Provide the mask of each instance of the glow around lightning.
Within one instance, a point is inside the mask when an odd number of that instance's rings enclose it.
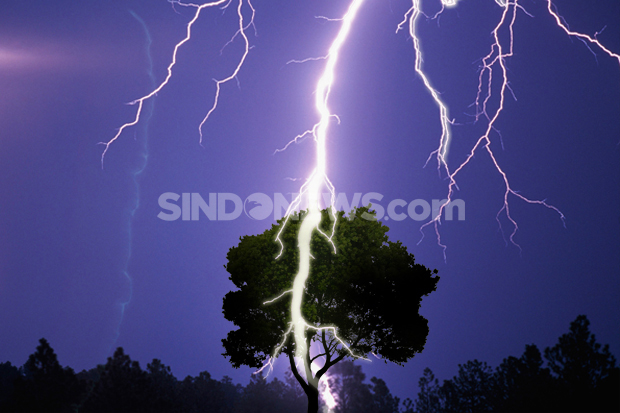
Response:
[[[340,50],[350,31],[352,23],[363,0],[354,0],[342,21],[342,26],[330,48],[324,72],[318,82],[315,93],[315,105],[320,117],[320,119],[315,128],[316,154],[316,166],[310,177],[305,193],[308,203],[307,213],[304,217],[298,234],[299,262],[299,270],[294,279],[291,304],[291,314],[295,339],[296,356],[303,359],[306,352],[306,329],[307,323],[301,313],[303,295],[306,281],[309,275],[311,254],[310,245],[312,234],[318,227],[321,221],[320,203],[321,191],[324,185],[328,185],[329,192],[334,193],[333,186],[329,181],[326,172],[327,157],[326,150],[326,142],[328,126],[332,116],[328,106],[328,99],[335,77],[335,68]],[[300,196],[304,193],[300,191]]]
[[[336,223],[334,207],[334,188],[327,175],[327,158],[326,141],[329,124],[335,116],[331,112],[328,106],[329,95],[335,80],[335,70],[340,51],[349,34],[353,23],[363,0],[353,0],[341,22],[341,27],[327,54],[325,67],[315,89],[315,107],[319,115],[319,120],[312,129],[297,137],[289,143],[296,141],[301,137],[311,134],[314,138],[316,145],[316,166],[300,190],[298,197],[291,203],[286,214],[286,218],[276,238],[282,248],[277,258],[283,253],[283,244],[280,237],[292,213],[300,204],[305,197],[307,204],[307,211],[303,218],[298,234],[299,268],[294,280],[292,289],[284,292],[274,299],[265,303],[270,303],[288,293],[292,294],[291,305],[291,318],[290,327],[283,338],[281,344],[277,346],[269,361],[263,368],[267,366],[272,367],[272,362],[276,359],[288,336],[292,332],[295,339],[295,356],[303,363],[307,377],[312,374],[311,366],[304,360],[307,352],[306,343],[306,329],[323,330],[329,330],[342,346],[348,350],[346,343],[337,337],[337,328],[332,326],[319,328],[308,324],[301,312],[305,285],[310,273],[311,252],[310,245],[312,236],[315,230],[322,234],[331,244],[335,254],[336,248],[332,240]],[[328,189],[332,196],[331,206],[334,220],[331,235],[325,234],[319,227],[321,220],[321,208],[320,204],[321,192],[324,187]]]

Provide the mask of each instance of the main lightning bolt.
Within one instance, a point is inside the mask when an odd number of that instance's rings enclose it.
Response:
[[[285,220],[276,238],[282,248],[276,259],[282,255],[284,246],[281,240],[281,235],[290,217],[304,199],[307,203],[307,211],[302,220],[298,234],[299,268],[294,280],[292,289],[284,292],[274,299],[264,303],[267,304],[279,299],[285,294],[292,294],[290,327],[268,361],[259,372],[267,366],[271,369],[275,360],[286,342],[288,335],[292,333],[295,339],[295,355],[303,364],[308,378],[312,373],[312,364],[306,362],[305,357],[308,350],[306,346],[306,330],[329,331],[337,341],[355,357],[359,357],[352,353],[344,341],[337,336],[337,328],[332,326],[317,327],[308,324],[301,313],[303,296],[306,282],[309,276],[311,255],[310,244],[313,232],[317,231],[330,242],[335,254],[336,248],[332,240],[336,224],[335,198],[335,189],[327,175],[327,155],[326,146],[327,132],[331,119],[336,117],[330,110],[328,106],[329,95],[335,80],[335,69],[340,51],[349,34],[353,23],[363,0],[353,0],[343,18],[337,20],[342,22],[340,29],[329,49],[328,54],[320,59],[326,60],[326,64],[315,90],[315,107],[319,115],[319,120],[313,128],[294,138],[284,149],[305,136],[312,135],[316,144],[316,166],[300,189],[299,194],[289,206]],[[333,220],[332,232],[328,235],[319,228],[321,221],[321,191],[325,186],[331,195],[330,208]],[[319,59],[305,59],[305,61]]]

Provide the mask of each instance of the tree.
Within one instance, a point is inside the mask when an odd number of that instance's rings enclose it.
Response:
[[[8,362],[0,363],[0,412],[14,411],[14,384],[21,376],[20,370],[7,361]]]
[[[441,411],[440,398],[440,386],[431,369],[427,367],[423,372],[423,376],[418,380],[420,390],[415,405],[415,413],[437,413]],[[413,403],[408,398],[405,402],[406,411],[413,413]]]
[[[558,401],[563,411],[600,411],[612,408],[617,411],[620,406],[618,400],[619,375],[615,357],[609,352],[609,345],[601,346],[589,329],[590,322],[585,315],[579,315],[570,325],[569,332],[560,337],[557,344],[553,347],[545,349],[544,354],[551,372],[556,376],[559,381],[561,396]]]
[[[366,376],[362,371],[362,367],[349,360],[346,360],[334,366],[330,373],[330,387],[337,403],[334,413],[349,413],[366,412],[373,402],[371,393],[368,385],[364,383]]]
[[[151,402],[156,407],[158,412],[173,412],[178,411],[178,390],[178,381],[171,372],[171,368],[165,365],[158,359],[153,359],[152,363],[148,363],[146,369],[149,388],[151,395],[152,393]]]
[[[445,411],[462,413],[473,412],[482,412],[491,411],[491,407],[489,397],[489,392],[492,376],[492,370],[486,363],[475,360],[469,361],[463,365],[458,365],[458,374],[453,379],[444,381],[441,392],[445,401]]]
[[[504,359],[495,372],[491,392],[493,404],[496,410],[507,412],[522,412],[537,409],[541,411],[549,411],[553,408],[550,399],[550,394],[556,389],[548,368],[542,368],[543,360],[539,349],[534,345],[526,345],[525,353],[519,358],[511,356]]]
[[[375,413],[398,413],[399,409],[400,399],[392,395],[384,380],[372,376],[370,389],[372,394],[373,407],[372,412]]]
[[[99,380],[94,385],[82,411],[93,412],[138,412],[151,411],[156,408],[152,405],[151,395],[149,391],[149,383],[146,372],[141,369],[137,361],[132,361],[129,356],[125,354],[123,348],[119,347],[107,361],[106,365],[99,368],[100,374]]]
[[[42,338],[34,353],[30,355],[23,367],[24,375],[15,380],[15,410],[33,412],[71,412],[79,402],[83,389],[73,370],[69,367],[63,368],[58,361],[54,351],[46,339]]]
[[[208,371],[202,371],[197,377],[187,376],[180,384],[179,396],[180,402],[180,408],[176,410],[191,413],[197,413],[202,412],[219,413],[232,412],[234,404],[242,390],[241,386],[232,384],[232,380],[226,376],[220,381],[213,379]]]
[[[579,316],[571,324],[569,333],[562,335],[554,347],[546,348],[544,352],[548,367],[543,367],[543,359],[539,350],[535,345],[527,345],[521,358],[506,357],[493,374],[486,363],[474,360],[460,366],[458,375],[439,386],[431,370],[427,368],[419,382],[420,389],[415,406],[409,398],[405,400],[403,413],[476,412],[490,411],[513,412],[598,412],[620,411],[620,372],[608,345],[601,346],[589,330],[589,322],[586,316]]]
[[[301,412],[300,407],[292,404],[293,399],[288,384],[276,378],[269,382],[262,373],[253,374],[250,381],[243,390],[240,396],[235,404],[234,413],[288,413]]]
[[[356,364],[351,360],[344,360],[332,368],[327,378],[329,383],[330,392],[336,401],[336,406],[333,411],[335,413],[398,413],[398,409],[400,401],[398,397],[393,396],[384,380],[376,377],[371,377],[370,384],[364,383],[366,376],[362,370],[362,366]]]
[[[284,247],[282,255],[276,259],[281,247],[274,241],[283,224],[283,219],[262,234],[242,237],[238,246],[232,248],[228,251],[226,268],[237,290],[229,292],[224,298],[223,308],[224,316],[240,328],[229,332],[223,343],[226,355],[235,369],[243,365],[257,368],[261,366],[279,344],[282,353],[288,356],[292,372],[308,398],[308,412],[318,411],[318,382],[328,369],[347,357],[367,357],[371,352],[388,360],[401,365],[423,350],[428,332],[428,322],[419,313],[421,299],[435,290],[439,278],[434,271],[416,263],[414,258],[400,242],[389,242],[387,235],[388,228],[378,221],[368,207],[354,209],[346,218],[343,211],[338,213],[333,241],[338,250],[335,254],[330,243],[315,230],[311,242],[312,259],[309,277],[305,287],[302,313],[307,323],[319,329],[306,329],[304,372],[299,372],[294,360],[295,338],[287,333],[291,319],[290,310],[291,294],[284,294],[272,303],[264,303],[290,289],[297,271],[299,257],[297,235],[304,213],[292,216],[280,236]],[[331,233],[333,221],[328,210],[323,210],[320,228],[325,233]],[[313,373],[309,365],[319,357],[322,361],[321,367]],[[349,345],[347,350],[338,338]],[[315,350],[311,350],[311,343],[316,343]],[[335,326],[333,330],[324,329],[329,326]]]

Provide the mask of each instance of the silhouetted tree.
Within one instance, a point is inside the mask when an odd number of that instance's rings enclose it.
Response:
[[[30,355],[23,367],[23,376],[16,378],[14,391],[15,411],[42,412],[66,412],[73,411],[79,402],[83,389],[73,370],[68,367],[64,368],[59,364],[56,354],[47,341],[42,337],[34,353]]]
[[[405,400],[403,413],[474,412],[616,412],[620,411],[620,372],[608,346],[601,346],[590,332],[588,318],[579,315],[571,324],[569,333],[562,335],[556,345],[543,351],[549,367],[544,367],[540,351],[535,345],[528,345],[520,358],[507,357],[494,372],[484,363],[475,360],[459,366],[458,375],[439,386],[430,369],[425,369],[424,375],[419,382],[420,391],[414,406],[411,400]]]
[[[244,388],[238,401],[235,405],[234,413],[286,413],[303,412],[303,406],[290,405],[294,400],[290,397],[288,385],[276,378],[269,382],[261,373],[252,375],[250,382]]]
[[[394,397],[389,390],[384,380],[372,376],[371,381],[370,389],[372,397],[372,413],[399,413],[399,408],[400,400],[398,397]]]
[[[570,325],[569,332],[561,336],[555,346],[545,349],[544,353],[551,371],[558,378],[560,389],[560,394],[557,401],[561,410],[566,411],[605,411],[612,408],[618,411],[620,404],[618,390],[620,386],[618,379],[618,370],[614,356],[610,353],[608,345],[603,346],[596,342],[595,335],[590,332],[589,327],[590,323],[585,315],[579,315]],[[615,387],[615,391],[610,394],[603,389]]]
[[[346,360],[332,367],[330,374],[330,387],[335,397],[337,404],[335,409],[335,413],[345,413],[362,412],[368,409],[372,403],[372,397],[368,385],[364,383],[366,377],[360,365],[356,365],[352,360]]]
[[[534,345],[527,345],[524,354],[519,358],[511,357],[505,358],[495,371],[492,389],[492,403],[495,411],[514,412],[522,412],[530,410],[535,407],[541,411],[550,411],[553,404],[550,399],[551,394],[555,392],[555,384],[548,368],[542,368],[543,362],[539,349]]]
[[[138,361],[132,361],[129,356],[125,354],[123,348],[119,347],[100,370],[99,380],[95,383],[89,397],[86,401],[82,410],[88,412],[144,412],[154,410],[151,397],[147,375],[140,367]]]
[[[225,376],[221,381],[214,380],[209,373],[205,371],[195,377],[187,376],[180,384],[179,394],[181,410],[188,413],[209,412],[217,413],[232,412],[235,401],[237,400],[242,390],[241,385],[233,385],[231,379]]]
[[[415,412],[420,413],[437,413],[441,411],[442,407],[440,403],[440,386],[431,369],[429,368],[425,368],[422,377],[418,380],[420,390],[414,406],[410,399],[408,403],[406,399],[404,404],[407,413],[413,413],[415,405]]]
[[[165,365],[158,359],[153,359],[153,362],[147,364],[146,373],[147,371],[147,382],[148,390],[150,394],[150,404],[156,406],[157,412],[174,412],[178,411],[178,381],[171,372],[171,368]]]
[[[418,313],[422,297],[434,291],[438,281],[437,272],[415,263],[414,258],[400,242],[390,242],[386,234],[388,228],[374,219],[374,213],[366,207],[353,210],[346,219],[343,212],[338,213],[338,219],[333,240],[339,251],[335,255],[331,244],[315,230],[311,244],[313,259],[306,287],[302,314],[309,323],[317,327],[336,326],[338,336],[348,343],[353,354],[365,356],[372,352],[398,364],[404,363],[423,349],[428,332],[428,322]],[[240,328],[230,332],[223,341],[225,354],[235,368],[245,365],[259,368],[289,330],[291,294],[286,295],[267,306],[264,302],[291,288],[298,266],[297,235],[302,218],[289,220],[281,236],[284,247],[283,254],[276,260],[280,247],[274,240],[284,220],[262,234],[242,237],[238,246],[229,249],[226,268],[237,289],[225,295],[223,307],[225,317]],[[317,412],[319,403],[318,384],[320,379],[330,368],[351,355],[328,330],[310,330],[306,331],[305,380],[298,371],[294,361],[295,347],[294,337],[289,336],[281,351],[288,356],[293,374],[308,397],[308,412]],[[322,349],[317,352],[324,357],[324,366],[315,372],[310,371],[311,361],[318,356],[310,353],[311,342],[317,342]],[[325,209],[322,213],[321,230],[329,233],[333,222]]]
[[[473,412],[484,412],[491,411],[489,392],[492,376],[492,369],[484,362],[474,360],[458,366],[458,374],[452,379],[444,382],[441,393],[444,400],[444,410],[448,412],[468,413]]]
[[[303,390],[300,386],[289,367],[285,373],[285,381],[287,385],[287,395],[286,393],[287,406],[291,406],[291,412],[297,412],[301,413],[307,411],[307,398]]]
[[[9,362],[0,363],[0,412],[4,412],[15,411],[15,402],[14,398],[15,382],[21,375],[20,370]]]

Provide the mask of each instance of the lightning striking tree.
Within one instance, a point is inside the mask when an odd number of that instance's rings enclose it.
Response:
[[[298,233],[302,219],[290,219],[281,235],[284,251],[278,260],[273,260],[281,248],[273,241],[283,222],[273,226],[262,234],[242,237],[238,246],[231,248],[228,253],[226,269],[238,290],[229,292],[224,298],[223,309],[225,318],[237,325],[239,329],[231,331],[223,341],[226,355],[235,368],[245,365],[260,368],[268,357],[276,357],[282,353],[288,356],[293,373],[308,397],[308,412],[318,412],[318,384],[329,368],[345,358],[366,358],[372,354],[401,365],[423,350],[428,332],[428,321],[418,313],[422,298],[435,290],[438,280],[437,272],[415,263],[415,259],[400,242],[390,242],[386,233],[389,228],[374,219],[374,213],[366,207],[353,210],[347,218],[339,211],[334,240],[339,252],[335,255],[331,243],[315,231],[311,241],[312,258],[309,277],[305,287],[302,313],[305,319],[314,328],[309,328],[305,337],[303,371],[299,370],[294,357],[296,353],[296,335],[292,334],[291,293],[286,293],[274,300],[273,291],[290,291],[299,262]],[[328,230],[333,224],[328,209],[322,211],[321,229]],[[323,365],[315,372],[311,370],[312,363]]]

